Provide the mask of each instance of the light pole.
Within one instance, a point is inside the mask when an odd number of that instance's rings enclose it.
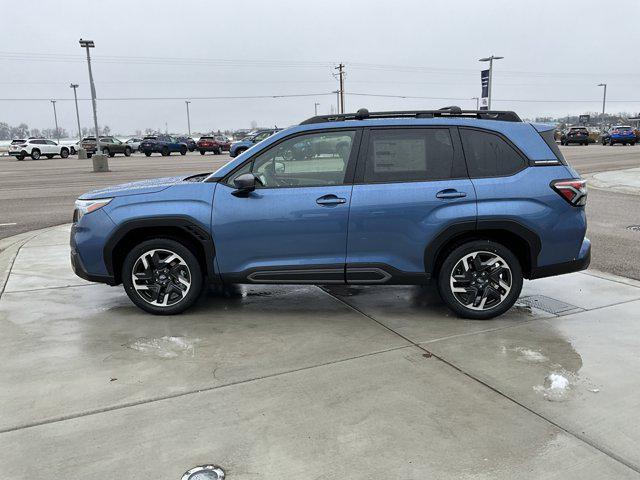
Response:
[[[315,116],[319,115],[318,114],[318,106],[321,104],[316,102],[314,104],[314,108]]]
[[[479,99],[480,101],[479,97],[471,97],[471,100],[475,100],[476,102],[476,110],[479,110]]]
[[[606,101],[607,84],[605,83],[601,83],[597,85],[600,87],[604,87],[603,90],[603,97],[602,110],[601,127],[601,131],[604,132],[605,113]]]
[[[79,114],[77,95],[77,89],[80,85],[71,83],[69,87],[73,89],[74,95],[75,104],[77,121],[78,131],[78,136],[80,142],[82,139],[81,128]]]
[[[94,41],[80,39],[79,42],[81,47],[86,49],[88,68],[91,94],[96,142],[96,153],[94,156],[93,161],[94,171],[98,172],[103,171],[109,171],[108,160],[102,156],[102,149],[100,143],[99,129],[98,125],[97,114],[96,92],[92,72],[90,54],[90,49],[95,47]]]
[[[492,56],[479,59],[480,62],[489,62],[489,74],[488,93],[487,106],[488,110],[491,110],[492,86],[492,73],[493,61],[496,60],[502,59],[505,57],[490,55]]]
[[[191,102],[187,100],[185,100],[187,116],[188,126],[188,135],[190,138],[191,134],[190,123],[190,118],[189,105]]]
[[[53,107],[54,117],[56,132],[56,138],[59,144],[60,140],[60,137],[58,123],[57,119],[56,104],[56,100],[53,100],[52,98],[51,102]]]

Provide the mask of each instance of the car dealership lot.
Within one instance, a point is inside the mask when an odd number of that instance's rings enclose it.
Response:
[[[37,232],[6,247],[0,257],[0,273],[11,262],[11,272],[0,299],[1,363],[0,463],[6,478],[38,478],[46,470],[48,478],[177,478],[191,466],[211,462],[222,464],[230,478],[318,478],[319,472],[331,469],[323,478],[371,478],[390,471],[393,478],[465,478],[471,471],[478,478],[640,478],[636,401],[640,392],[637,312],[640,307],[640,283],[589,271],[526,283],[519,306],[493,321],[466,321],[452,316],[429,287],[370,287],[252,286],[204,295],[192,310],[180,316],[160,317],[144,314],[131,304],[121,288],[87,283],[74,276],[68,264],[68,225]],[[6,255],[20,248],[14,260]]]

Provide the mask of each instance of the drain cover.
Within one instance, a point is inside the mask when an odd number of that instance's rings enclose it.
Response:
[[[529,296],[521,297],[518,302],[525,305],[539,309],[552,314],[558,314],[572,310],[579,309],[578,307],[544,295],[533,295]]]
[[[625,227],[629,230],[637,232],[640,232],[640,225],[632,225]]]
[[[224,470],[220,467],[216,465],[203,465],[192,468],[188,471],[182,476],[181,480],[222,480],[225,478],[225,474]]]

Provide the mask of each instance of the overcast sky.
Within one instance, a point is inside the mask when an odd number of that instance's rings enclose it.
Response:
[[[0,121],[44,129],[54,126],[50,98],[57,98],[59,125],[74,133],[76,122],[70,82],[79,83],[78,97],[89,98],[87,66],[78,38],[93,39],[99,122],[110,126],[113,133],[127,134],[150,127],[186,133],[187,127],[184,99],[191,99],[191,131],[249,127],[252,120],[263,126],[287,126],[313,115],[315,101],[321,114],[336,104],[333,65],[346,63],[346,92],[353,94],[400,95],[432,98],[393,98],[346,95],[347,109],[425,109],[454,104],[475,109],[474,96],[480,95],[480,57],[496,54],[506,58],[495,63],[493,93],[495,109],[513,109],[525,117],[600,111],[602,95],[601,81],[608,83],[608,112],[640,112],[640,32],[640,2],[634,0],[610,6],[605,1],[407,0],[346,0],[118,1],[0,1],[3,20],[0,32],[0,98],[45,99],[41,101],[0,101]],[[312,96],[274,99],[196,99],[200,97],[310,94]],[[91,103],[82,100],[80,107],[81,124],[91,126]],[[109,100],[109,98],[170,97],[174,100]]]

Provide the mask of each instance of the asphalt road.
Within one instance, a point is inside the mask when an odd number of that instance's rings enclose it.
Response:
[[[169,157],[135,155],[129,158],[117,157],[110,159],[111,173],[92,173],[91,160],[79,160],[75,157],[37,161],[27,160],[19,162],[9,157],[0,157],[0,238],[32,230],[70,222],[75,199],[84,192],[106,186],[141,179],[212,171],[229,160],[227,155],[217,156],[211,155],[189,154],[185,156],[173,155]],[[608,192],[591,188],[587,208],[589,223],[588,235],[593,243],[592,267],[604,271],[640,280],[640,232],[629,230],[627,226],[640,224],[640,196]],[[640,146],[610,146],[591,145],[560,147],[571,165],[582,174],[640,166]]]

